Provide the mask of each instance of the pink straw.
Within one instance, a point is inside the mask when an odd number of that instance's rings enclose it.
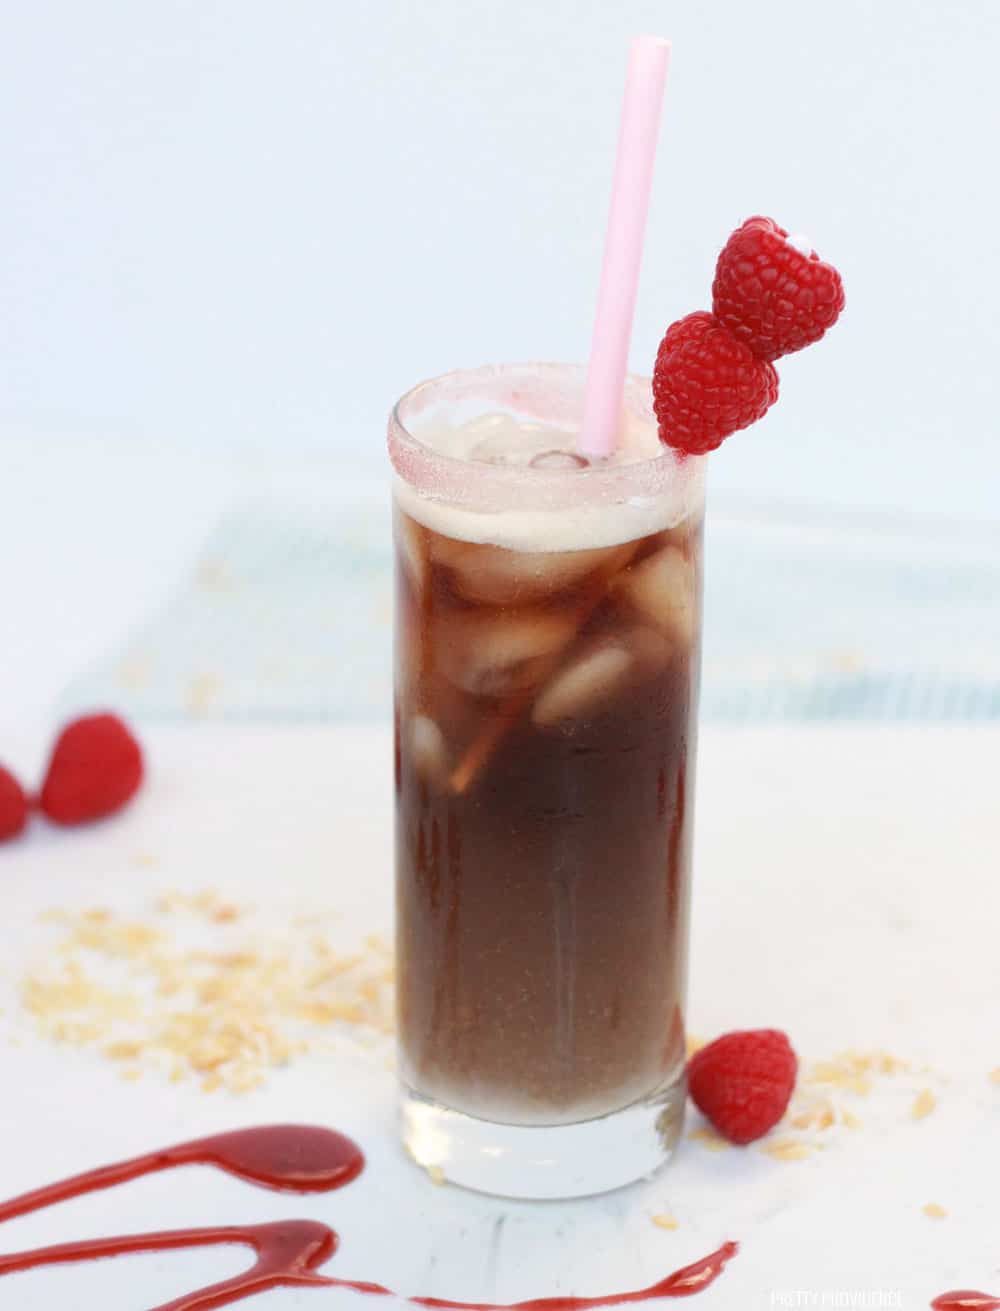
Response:
[[[601,278],[578,448],[583,455],[603,458],[614,450],[618,435],[651,185],[670,50],[669,41],[651,35],[633,39],[629,60]]]

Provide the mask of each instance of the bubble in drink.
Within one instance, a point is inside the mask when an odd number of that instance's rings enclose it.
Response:
[[[550,450],[534,456],[530,462],[530,467],[545,470],[563,470],[582,469],[588,467],[590,462],[585,456],[572,451]]]
[[[630,568],[622,577],[619,586],[622,593],[641,615],[686,646],[692,641],[697,625],[697,588],[693,565],[677,547],[669,545]]]
[[[447,621],[447,642],[442,642],[439,657],[443,670],[453,683],[478,696],[500,696],[530,688],[545,674],[545,662],[574,638],[578,621],[574,613],[549,613],[528,610],[519,612],[471,611],[452,616]]]
[[[555,676],[540,694],[533,708],[532,719],[538,726],[549,727],[592,713],[611,698],[615,692],[625,681],[632,663],[632,655],[620,646],[610,645],[593,650],[575,661]]]
[[[633,544],[627,543],[622,546],[561,552],[522,552],[496,546],[465,543],[442,537],[435,537],[433,547],[433,562],[448,570],[452,589],[464,600],[493,605],[526,605],[585,584],[590,576],[600,572],[608,577],[627,562],[634,550]]]

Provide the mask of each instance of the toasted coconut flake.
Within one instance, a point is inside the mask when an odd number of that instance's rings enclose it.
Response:
[[[662,1213],[658,1214],[654,1214],[651,1218],[653,1224],[659,1228],[670,1231],[676,1231],[679,1227],[679,1222],[672,1215]]]
[[[695,1128],[688,1135],[689,1139],[699,1143],[709,1151],[718,1152],[725,1151],[733,1145],[708,1125]]]
[[[264,1083],[269,1073],[310,1051],[332,1030],[364,1047],[378,1042],[394,1029],[392,952],[383,938],[370,934],[361,950],[341,955],[317,930],[318,917],[269,928],[268,938],[249,936],[246,910],[210,891],[193,893],[169,892],[159,898],[151,915],[128,919],[106,908],[45,913],[44,920],[59,927],[60,936],[41,964],[28,969],[21,979],[21,1003],[43,1035],[56,1042],[95,1049],[130,1079],[152,1070],[174,1083],[195,1074],[206,1093],[222,1088],[242,1094]],[[187,945],[168,917],[186,916],[201,942]]]
[[[812,1149],[808,1143],[794,1138],[779,1138],[764,1144],[763,1150],[775,1160],[784,1161],[794,1161],[806,1159],[812,1154]]]
[[[917,1095],[911,1107],[911,1117],[916,1120],[922,1120],[931,1114],[937,1105],[937,1099],[935,1095],[930,1089],[924,1088]]]

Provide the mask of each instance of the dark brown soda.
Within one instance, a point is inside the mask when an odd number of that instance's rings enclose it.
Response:
[[[701,523],[674,528],[604,551],[532,556],[447,539],[397,511],[396,790],[398,1008],[402,1078],[416,1092],[474,1116],[514,1124],[560,1124],[610,1113],[674,1083],[684,1066],[684,1012],[700,623]]]

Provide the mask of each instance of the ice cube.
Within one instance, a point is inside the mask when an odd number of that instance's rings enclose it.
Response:
[[[465,600],[496,605],[528,604],[549,597],[556,598],[558,594],[580,584],[599,570],[608,576],[626,563],[634,549],[631,543],[613,547],[560,552],[523,552],[490,545],[472,545],[437,536],[433,544],[433,561],[449,569],[454,591]]]
[[[697,623],[697,591],[694,567],[682,552],[671,545],[648,557],[622,574],[615,589],[642,615],[666,634],[686,646],[694,639]]]
[[[545,687],[536,701],[532,713],[533,722],[540,727],[552,727],[567,719],[573,719],[593,711],[614,694],[623,683],[633,662],[632,655],[622,646],[611,644],[593,648],[560,671]]]
[[[411,720],[409,726],[409,749],[410,759],[417,774],[427,782],[436,787],[443,787],[447,782],[449,771],[448,749],[443,733],[435,721],[428,716],[417,714]]]
[[[534,457],[551,446],[551,435],[543,426],[535,424],[515,424],[505,416],[487,416],[481,421],[465,426],[465,436],[469,444],[469,458],[476,462],[500,466],[513,466],[522,467],[531,463]]]
[[[622,639],[622,644],[631,654],[635,668],[643,677],[661,671],[670,663],[673,652],[676,648],[676,640],[659,630],[649,627],[638,627],[626,633]]]
[[[575,634],[578,620],[574,614],[519,611],[500,613],[470,611],[447,617],[435,644],[443,670],[454,683],[475,695],[500,696],[529,688],[544,675],[548,659],[570,641]]]
[[[466,438],[469,445],[473,444],[478,441],[493,438],[512,429],[516,430],[517,426],[510,415],[497,411],[481,414],[464,422],[459,426],[459,430]]]

